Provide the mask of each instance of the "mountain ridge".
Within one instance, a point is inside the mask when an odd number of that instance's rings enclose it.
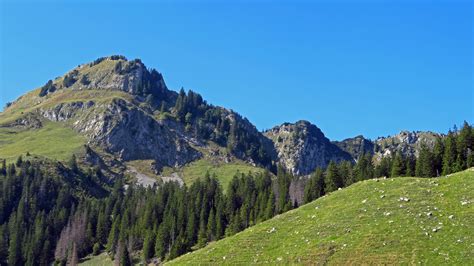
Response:
[[[97,59],[93,62],[82,64],[54,80],[50,80],[43,86],[27,93],[8,105],[0,115],[0,125],[14,127],[22,126],[26,128],[41,127],[41,119],[62,123],[88,138],[88,145],[99,147],[123,160],[155,160],[154,168],[158,173],[165,167],[179,167],[203,157],[203,154],[212,153],[208,143],[212,142],[220,146],[220,153],[226,157],[240,159],[252,165],[259,166],[275,171],[278,163],[295,175],[308,175],[318,167],[325,168],[330,161],[356,161],[362,153],[378,154],[380,158],[398,151],[416,156],[420,145],[417,141],[410,143],[413,138],[418,139],[418,135],[410,135],[406,138],[398,141],[396,145],[390,145],[389,140],[395,140],[400,134],[392,138],[372,141],[359,136],[341,141],[330,141],[317,126],[307,121],[301,120],[291,123],[283,123],[263,132],[258,131],[254,125],[234,111],[209,104],[198,93],[169,90],[161,73],[153,69],[148,69],[140,59],[128,60],[125,56],[115,55]],[[426,138],[430,143],[435,136],[432,134],[431,138]]]

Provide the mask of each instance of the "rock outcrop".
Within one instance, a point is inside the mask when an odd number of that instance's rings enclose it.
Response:
[[[371,140],[367,139],[366,139],[362,136],[360,135],[353,138],[349,138],[342,141],[334,141],[333,143],[338,146],[338,147],[351,155],[354,160],[358,159],[360,155],[368,153],[373,155],[375,145]]]
[[[314,171],[317,167],[326,167],[330,161],[335,161],[352,160],[351,156],[332,143],[327,139],[319,128],[307,121],[299,121],[293,124],[285,123],[268,130],[264,134],[273,141],[276,150],[278,154],[278,161],[289,171],[296,175],[307,175]]]

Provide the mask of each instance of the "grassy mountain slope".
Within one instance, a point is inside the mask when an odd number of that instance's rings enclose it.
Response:
[[[250,228],[236,235],[210,244],[206,247],[173,260],[168,264],[247,264],[251,263],[312,264],[416,264],[420,263],[430,265],[449,264],[466,265],[474,263],[474,196],[474,168],[446,177],[434,179],[410,178],[405,177],[401,178],[370,180],[357,183],[347,188],[333,193],[301,207]]]
[[[30,129],[26,130],[12,127],[0,127],[0,158],[3,158],[11,162],[19,156],[28,152],[32,154],[43,156],[58,160],[66,160],[70,158],[72,154],[77,152],[82,148],[85,143],[85,138],[75,132],[71,129],[62,125],[61,123],[48,122],[38,129]]]
[[[264,171],[264,169],[247,164],[245,162],[238,160],[228,163],[214,163],[211,161],[205,159],[201,159],[191,163],[183,167],[181,175],[182,175],[185,183],[189,186],[196,180],[205,176],[208,171],[211,176],[215,174],[224,189],[227,189],[228,184],[236,173],[244,173],[246,174],[250,172],[255,173],[260,173]]]

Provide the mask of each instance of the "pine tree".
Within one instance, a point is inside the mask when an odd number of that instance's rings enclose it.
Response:
[[[350,161],[344,161],[339,164],[339,171],[343,181],[343,186],[345,187],[350,185],[354,183],[354,178],[352,169],[352,165]]]
[[[412,155],[408,155],[406,159],[405,166],[405,172],[406,170],[405,176],[411,177],[415,176],[415,168],[416,160]]]
[[[7,172],[6,161],[4,158],[2,161],[2,165],[0,169],[0,175],[1,175],[5,176]]]
[[[368,179],[371,179],[373,176],[374,170],[372,162],[372,158],[370,154],[361,154],[356,164],[354,171],[355,181],[360,181]]]
[[[208,219],[207,228],[207,232],[208,236],[207,237],[209,241],[214,241],[216,238],[216,218],[214,213],[214,209],[211,208],[211,210]]]
[[[2,224],[4,225],[0,225],[0,265],[7,265],[8,251],[8,244],[6,224]]]
[[[18,167],[22,167],[21,166],[23,162],[21,154],[17,159],[16,164],[14,164]]]
[[[442,171],[443,162],[444,146],[443,140],[439,137],[436,140],[435,145],[433,149],[433,159],[434,167],[436,175],[437,176],[441,175]]]
[[[324,195],[324,190],[325,186],[324,179],[324,174],[322,169],[321,168],[317,168],[316,170],[311,176],[308,182],[305,187],[304,196],[304,203],[308,203]]]
[[[456,152],[456,146],[454,134],[453,132],[449,132],[445,140],[444,145],[443,165],[442,170],[442,175],[446,175],[452,173],[454,168],[454,164],[456,160],[457,155]]]
[[[121,266],[132,266],[132,262],[129,253],[128,249],[125,244],[124,246],[121,258],[120,263]]]
[[[223,202],[221,202],[217,205],[216,216],[215,214],[216,224],[216,237],[215,235],[216,240],[221,238],[224,235],[225,225],[223,210]]]
[[[78,173],[78,168],[76,156],[73,154],[70,159],[68,163],[69,167],[73,172]]]
[[[119,228],[121,220],[120,215],[115,218],[111,229],[108,237],[107,246],[107,251],[113,253],[116,251],[117,244],[119,237]]]
[[[431,177],[435,176],[434,161],[432,152],[429,149],[425,144],[422,144],[420,149],[419,156],[416,162],[415,172],[416,176],[423,177]]]
[[[154,234],[152,231],[148,231],[145,237],[143,245],[143,257],[145,264],[149,261],[148,260],[154,256],[155,246],[155,239]]]
[[[328,167],[326,171],[325,183],[326,187],[325,188],[325,192],[331,192],[336,190],[339,188],[343,187],[342,177],[339,175],[338,168],[335,162],[331,161],[328,166]]]
[[[8,264],[11,265],[22,265],[22,261],[21,244],[22,242],[20,228],[20,223],[18,223],[13,229],[10,233],[10,239],[8,257]],[[17,223],[16,220],[15,223]]]
[[[393,177],[398,177],[403,175],[405,171],[404,172],[404,167],[405,167],[403,159],[400,153],[398,152],[397,152],[392,162],[391,172],[390,176]]]

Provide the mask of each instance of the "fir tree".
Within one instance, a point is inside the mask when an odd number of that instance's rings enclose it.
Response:
[[[327,171],[326,169],[325,186],[325,192],[331,192],[336,190],[339,188],[343,187],[342,177],[339,175],[338,168],[335,162],[331,161],[328,166]]]
[[[449,132],[444,142],[443,167],[442,165],[442,175],[446,175],[451,173],[453,172],[454,164],[456,160],[457,155],[456,152],[456,144],[454,134],[453,132]]]
[[[397,152],[392,162],[391,172],[390,176],[393,177],[397,177],[402,176],[405,174],[404,167],[405,167],[403,159],[400,153],[398,152]]]

